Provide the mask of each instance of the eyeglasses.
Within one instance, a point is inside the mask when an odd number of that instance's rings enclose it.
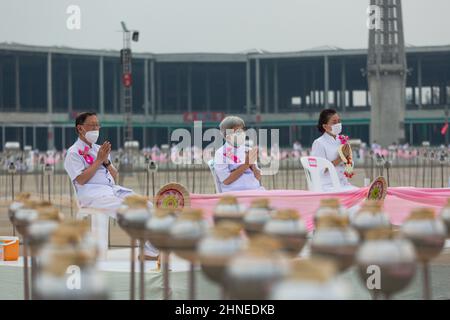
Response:
[[[101,127],[100,123],[84,123],[83,125],[93,128],[101,128]]]

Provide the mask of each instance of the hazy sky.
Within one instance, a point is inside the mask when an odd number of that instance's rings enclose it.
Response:
[[[326,45],[330,45],[345,48],[367,48],[366,9],[370,0],[122,0],[0,0],[0,42],[14,42],[26,44],[98,49],[121,49],[123,36],[119,33],[121,20],[125,20],[130,29],[138,29],[141,33],[139,43],[133,43],[133,50],[140,52],[240,52],[250,49],[258,48],[270,51],[296,51]],[[437,45],[450,44],[450,0],[403,0],[403,9],[406,43],[414,45]],[[81,11],[81,30],[69,30],[65,24],[69,16],[65,11],[69,5],[78,5]]]

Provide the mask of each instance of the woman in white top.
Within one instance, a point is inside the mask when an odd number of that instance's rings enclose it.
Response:
[[[322,187],[324,191],[340,191],[344,190],[355,189],[356,187],[350,184],[346,176],[344,175],[345,169],[344,163],[339,155],[338,150],[341,143],[339,136],[342,130],[342,125],[340,117],[336,110],[332,109],[324,109],[320,114],[318,122],[318,129],[322,134],[322,136],[318,138],[313,142],[311,155],[317,157],[325,158],[331,162],[336,167],[336,171],[341,185],[341,190],[335,190],[332,184],[330,175],[328,171],[325,171],[322,175]],[[349,145],[345,144],[343,151],[344,155],[348,155],[350,151]]]
[[[219,182],[220,187],[222,192],[249,190],[265,190],[261,185],[261,172],[256,162],[258,151],[257,147],[247,149],[245,145],[246,136],[245,131],[245,124],[243,120],[236,116],[227,116],[220,124],[220,130],[225,140],[225,144],[215,152],[214,163],[214,170]]]

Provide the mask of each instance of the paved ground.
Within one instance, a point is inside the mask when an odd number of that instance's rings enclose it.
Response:
[[[433,299],[450,299],[450,250],[448,247],[442,255],[433,261],[431,268],[431,276],[433,295]],[[22,267],[0,265],[0,299],[22,299]],[[197,174],[197,179],[193,179],[193,174],[189,176],[180,171],[178,179],[176,173],[160,173],[157,178],[156,187],[173,180],[179,181],[192,189],[195,180],[196,192],[213,192],[213,182],[207,170]],[[129,295],[129,273],[117,270],[111,271],[106,268],[99,274],[104,277],[110,289],[112,299],[127,299]],[[72,217],[74,209],[71,210],[68,181],[66,176],[55,176],[52,185],[52,200],[61,210],[67,219]],[[301,170],[291,171],[283,170],[276,180],[271,177],[264,177],[264,185],[269,189],[283,188],[304,189],[304,177]],[[7,208],[10,202],[9,198],[8,181],[5,176],[0,175],[0,235],[12,235],[12,229],[7,214]],[[370,295],[362,284],[355,269],[350,269],[340,277],[347,281],[351,289],[350,299],[370,299]],[[174,299],[185,299],[187,295],[187,271],[180,270],[171,272],[171,281]],[[201,275],[201,271],[198,271],[197,282],[199,298],[208,299],[220,299],[220,289]],[[422,299],[421,268],[418,268],[416,275],[409,287],[392,298],[396,299]],[[162,274],[148,272],[147,276],[147,297],[151,299],[161,299]],[[418,186],[428,185],[428,181],[415,181],[417,176],[423,177],[420,173],[413,176],[397,169],[390,175],[394,185],[405,185],[417,182]],[[129,246],[129,239],[115,222],[111,222],[111,236],[110,242],[112,246]],[[131,187],[138,192],[145,193],[145,175],[135,176],[125,178],[124,185]],[[23,179],[24,190],[33,191],[39,190],[40,180],[30,176]],[[361,186],[364,175],[363,169],[358,171],[354,184]],[[48,186],[44,186],[45,195]],[[153,186],[149,185],[150,194]]]
[[[110,299],[129,299],[129,294],[128,249],[111,250],[113,256],[112,261],[99,265],[99,275],[106,281],[110,295]],[[433,299],[450,299],[450,248],[446,248],[441,255],[431,263],[431,276]],[[0,264],[0,299],[23,299],[23,289],[22,285],[23,269],[19,266],[8,266]],[[173,263],[170,279],[172,291],[172,299],[188,299],[188,263],[175,257],[171,259]],[[355,267],[353,267],[339,277],[346,282],[350,290],[350,300],[371,299],[370,295],[360,280]],[[162,299],[162,274],[154,271],[154,262],[147,262],[146,269],[146,299]],[[220,288],[204,277],[201,270],[196,271],[197,299],[221,299]],[[392,297],[394,299],[422,299],[422,271],[420,267],[410,285],[403,291]]]

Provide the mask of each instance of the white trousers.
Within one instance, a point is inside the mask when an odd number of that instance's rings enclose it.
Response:
[[[124,198],[135,193],[133,192],[114,192],[114,194],[98,195],[94,198],[80,199],[80,201],[84,206],[97,209],[105,210],[105,214],[103,217],[98,214],[96,216],[92,216],[92,226],[91,228],[93,233],[96,237],[100,248],[104,248],[106,243],[106,249],[108,246],[108,228],[109,216],[115,219],[117,218],[116,213],[122,203]],[[159,250],[153,246],[148,240],[145,245],[145,255],[156,256],[159,254]],[[149,206],[153,207],[153,204],[149,202]]]

